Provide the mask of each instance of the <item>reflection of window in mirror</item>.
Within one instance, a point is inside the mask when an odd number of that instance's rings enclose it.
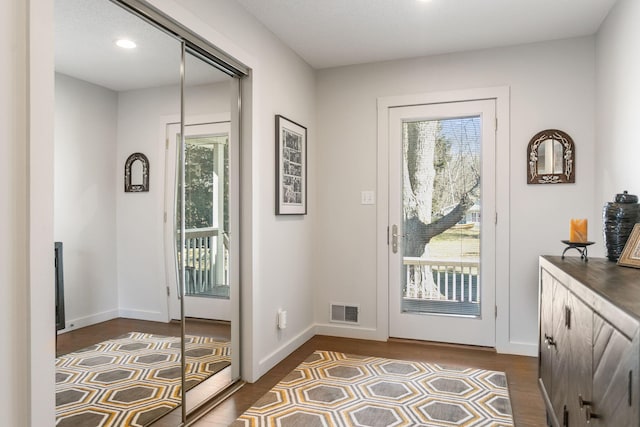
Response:
[[[563,148],[561,143],[557,140],[553,140],[549,139],[540,144],[538,151],[538,174],[559,174],[563,173]]]
[[[142,161],[138,159],[134,161],[131,165],[131,185],[135,186],[139,186],[143,185],[143,166]]]
[[[538,148],[538,159],[537,168],[538,174],[542,174],[546,173],[547,162],[547,158],[549,158],[552,156],[547,156],[549,149],[548,151],[550,141],[547,140],[540,144]]]

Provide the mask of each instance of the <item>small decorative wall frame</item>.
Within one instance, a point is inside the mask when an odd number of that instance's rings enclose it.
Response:
[[[149,159],[142,153],[132,153],[127,159],[125,165],[125,173],[124,177],[125,183],[125,192],[149,192]],[[132,176],[132,170],[136,163],[136,162],[140,162],[142,169],[141,177],[139,174],[134,174],[137,176]],[[136,180],[133,183],[132,180]]]
[[[575,147],[572,138],[566,133],[560,130],[554,129],[548,129],[537,133],[529,142],[527,152],[527,184],[550,184],[571,183],[575,183]]]
[[[276,115],[275,119],[276,139],[276,215],[305,215],[307,211],[306,193],[307,189],[307,158],[306,154],[307,144],[307,128],[300,125],[280,115]]]

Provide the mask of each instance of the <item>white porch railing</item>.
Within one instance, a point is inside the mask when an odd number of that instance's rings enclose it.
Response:
[[[225,233],[221,238],[218,228],[185,229],[185,255],[186,291],[187,295],[226,297],[229,295],[228,288],[228,262],[229,258],[228,245],[228,238]]]
[[[445,301],[475,303],[480,303],[479,259],[465,260],[405,257],[403,261],[405,273],[405,282],[403,298],[436,301]]]

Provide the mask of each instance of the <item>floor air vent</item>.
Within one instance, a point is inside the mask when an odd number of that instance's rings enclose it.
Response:
[[[332,303],[330,306],[330,322],[349,323],[353,323],[355,324],[359,323],[359,307],[351,305],[339,304]]]

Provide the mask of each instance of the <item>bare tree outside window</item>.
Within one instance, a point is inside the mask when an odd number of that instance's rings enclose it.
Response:
[[[404,278],[403,295],[405,299],[453,300],[448,293],[455,295],[453,301],[467,302],[466,314],[475,314],[478,309],[478,263],[480,247],[480,117],[471,117],[440,120],[411,121],[403,123],[403,186]],[[441,261],[444,268],[436,267],[433,259]],[[461,286],[466,286],[466,298],[464,291]]]

